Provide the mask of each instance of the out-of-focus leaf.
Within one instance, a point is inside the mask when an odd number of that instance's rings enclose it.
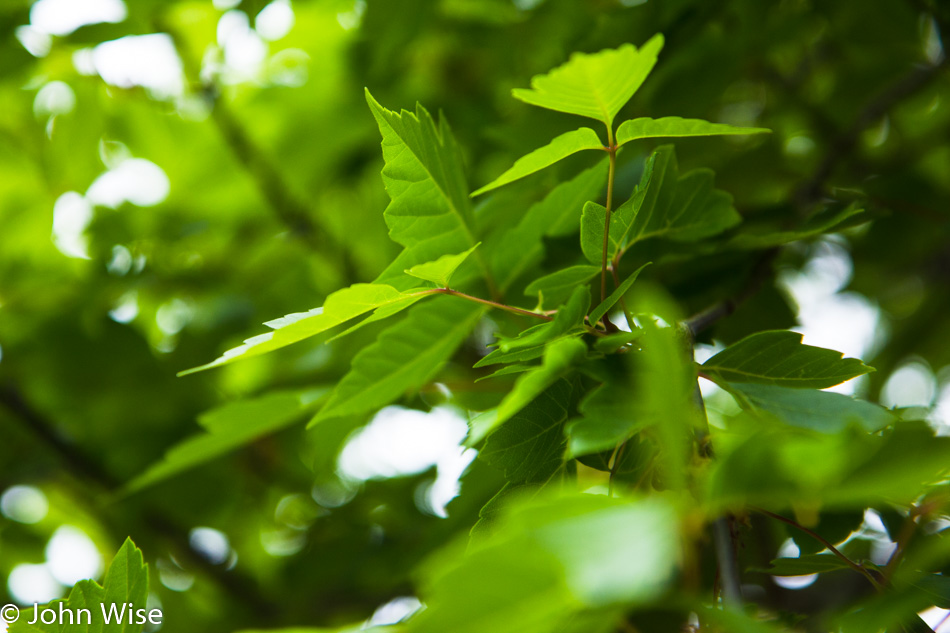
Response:
[[[515,181],[548,167],[580,151],[598,149],[604,149],[604,145],[600,138],[594,130],[585,127],[559,135],[548,144],[535,150],[517,160],[514,165],[490,183],[470,194],[474,197]]]
[[[648,117],[643,117],[626,121],[618,127],[616,135],[616,142],[618,146],[634,140],[649,138],[693,137],[704,136],[731,135],[748,135],[772,132],[764,128],[742,127],[713,123],[698,119],[686,119],[679,117],[672,116],[655,119]]]
[[[843,569],[850,569],[849,565],[840,558],[832,554],[815,554],[813,555],[804,555],[794,558],[779,558],[772,560],[768,568],[757,570],[775,576],[800,576],[821,573]]]
[[[384,331],[376,342],[356,355],[349,372],[338,384],[325,405],[309,424],[313,425],[328,418],[366,412],[383,407],[407,392],[421,386],[437,373],[471,331],[474,325],[484,312],[484,308],[454,297],[445,296],[437,298],[411,311],[405,319]]]
[[[34,609],[24,610],[17,621],[8,626],[11,633],[141,633],[144,623],[130,624],[129,611],[145,610],[149,586],[148,567],[144,562],[142,553],[128,538],[111,563],[101,586],[93,580],[82,580],[75,584],[66,600],[58,600],[39,608],[55,610],[57,617],[53,624],[43,624],[40,619],[34,624],[29,624],[35,617]],[[70,625],[68,616],[64,615],[64,624],[59,621],[59,609],[70,610],[77,620]],[[78,613],[79,608],[88,610],[88,615]],[[105,615],[110,617],[109,623],[105,623]],[[135,623],[140,618],[131,618]]]
[[[873,368],[854,358],[843,358],[842,352],[804,345],[801,334],[784,330],[772,330],[750,335],[707,360],[702,366],[702,372],[715,380],[754,383],[790,387],[821,389],[834,386],[852,378],[871,372]]]
[[[329,390],[323,388],[303,391],[273,392],[257,398],[229,403],[200,415],[197,422],[206,432],[186,439],[168,450],[164,458],[127,484],[123,491],[130,493],[152,485],[209,461],[295,423],[307,413],[315,409],[320,399]]]
[[[457,549],[441,554],[425,569],[425,584],[422,597],[427,607],[412,624],[419,633],[453,632],[534,633],[557,630],[583,611],[622,605],[646,604],[663,595],[678,566],[680,539],[675,510],[661,500],[623,501],[599,495],[575,495],[512,504],[499,521],[498,528],[487,539],[476,541],[463,556]],[[606,612],[611,619],[617,617],[614,611]]]
[[[800,389],[764,384],[731,382],[725,384],[726,389],[735,396],[741,403],[754,410],[770,414],[791,425],[829,433],[838,433],[853,424],[869,432],[875,432],[896,421],[897,417],[881,406],[841,394],[810,389]]]
[[[810,218],[799,228],[795,230],[778,230],[770,232],[756,232],[740,233],[727,240],[723,248],[727,250],[738,249],[764,249],[784,245],[795,241],[809,239],[838,229],[850,219],[859,220],[864,210],[853,204],[842,209],[832,210],[820,213]]]
[[[656,35],[638,49],[631,44],[590,54],[574,53],[568,62],[544,75],[534,76],[531,81],[531,89],[515,89],[512,93],[514,97],[532,105],[600,120],[610,129],[616,115],[643,83],[656,63],[658,55],[664,44],[663,35]]]
[[[439,288],[448,288],[452,276],[457,269],[480,244],[480,243],[462,253],[455,255],[445,255],[433,262],[429,262],[417,265],[405,271],[409,275],[435,283]]]

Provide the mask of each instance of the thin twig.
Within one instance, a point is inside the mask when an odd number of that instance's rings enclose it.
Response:
[[[479,303],[497,309],[524,316],[528,316],[546,321],[553,321],[552,317],[547,315],[504,304],[498,302],[477,297],[458,291],[447,288],[440,288],[427,291],[428,294],[445,294],[462,298],[470,301]]]
[[[818,541],[834,555],[840,559],[852,569],[866,577],[873,586],[878,590],[882,590],[883,586],[879,580],[866,568],[849,558],[839,550],[831,543],[815,532],[791,519],[758,507],[751,507],[752,510],[794,527]]]
[[[616,164],[616,155],[617,149],[614,145],[612,131],[608,125],[609,147],[608,146],[609,162],[607,193],[605,209],[604,234],[603,240],[601,269],[601,302],[606,299],[607,264],[609,244],[609,235],[612,207],[612,203]]]

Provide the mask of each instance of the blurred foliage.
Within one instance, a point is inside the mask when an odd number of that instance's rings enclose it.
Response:
[[[700,336],[700,343],[732,344],[755,332],[794,327],[797,307],[781,279],[809,267],[830,243],[844,250],[853,269],[838,292],[880,309],[879,331],[862,360],[877,368],[856,387],[868,400],[879,401],[893,373],[913,361],[935,385],[929,401],[900,412],[906,424],[870,436],[850,426],[827,435],[783,422],[782,394],[762,388],[746,393],[773,414],[765,424],[729,414],[728,395],[708,403],[719,460],[710,466],[701,511],[738,510],[748,501],[796,519],[835,544],[859,529],[865,507],[878,511],[888,540],[899,542],[930,571],[950,571],[941,504],[924,505],[919,523],[906,519],[920,482],[946,466],[947,447],[921,420],[938,420],[936,395],[950,384],[950,84],[942,37],[950,28],[950,8],[937,0],[718,1],[714,0],[295,0],[291,27],[252,65],[237,63],[253,44],[228,42],[227,24],[254,24],[267,2],[127,1],[124,21],[86,25],[56,37],[30,31],[30,2],[11,0],[0,5],[0,488],[34,485],[49,499],[49,512],[35,524],[0,516],[0,573],[5,579],[19,563],[41,563],[51,535],[64,523],[82,528],[105,555],[131,536],[145,554],[167,629],[178,632],[345,625],[369,618],[380,605],[421,588],[441,605],[420,618],[424,631],[503,630],[491,619],[511,609],[506,626],[547,631],[572,609],[567,630],[612,630],[623,612],[585,599],[604,595],[597,584],[544,583],[551,538],[587,542],[590,533],[550,535],[565,515],[595,517],[593,525],[638,524],[624,542],[589,543],[578,556],[604,556],[603,546],[632,558],[676,548],[670,526],[703,524],[681,498],[636,504],[606,500],[532,501],[551,524],[538,525],[526,512],[501,519],[512,535],[485,541],[458,570],[430,555],[465,538],[498,490],[530,484],[537,472],[506,477],[484,459],[473,461],[444,519],[417,501],[436,472],[351,484],[336,476],[337,455],[348,437],[372,417],[355,410],[304,429],[306,418],[384,328],[374,323],[324,346],[319,339],[193,377],[175,378],[261,331],[260,322],[322,305],[330,292],[381,276],[401,249],[387,236],[379,131],[362,89],[396,112],[419,103],[450,120],[471,190],[490,182],[524,155],[578,124],[569,114],[540,110],[511,98],[511,91],[579,53],[643,43],[658,32],[667,38],[658,66],[617,120],[674,115],[774,130],[769,136],[676,140],[681,172],[712,167],[717,189],[730,193],[747,234],[705,249],[646,243],[622,262],[621,279],[652,260],[641,276],[665,288],[686,315],[742,293],[752,277],[762,288]],[[921,604],[918,579],[897,574],[888,599],[867,601],[866,579],[841,569],[800,592],[779,587],[762,573],[788,537],[807,555],[821,551],[800,530],[752,513],[733,524],[738,536],[756,534],[738,554],[749,596],[791,625],[815,631],[833,621],[850,632],[947,601],[947,587],[929,587]],[[516,378],[472,383],[491,330],[515,338],[513,323],[493,314],[430,384],[398,402],[425,412],[445,403],[476,412],[496,406]],[[167,33],[181,61],[183,82],[178,92],[106,83],[96,59],[102,43],[150,33]],[[615,599],[639,607],[629,620],[640,631],[676,630],[692,612],[729,630],[762,631],[758,622],[690,603],[657,600],[673,571],[660,567],[646,589],[631,577]],[[516,232],[524,210],[595,162],[583,153],[473,203],[475,223]],[[513,280],[508,301],[530,309],[522,294],[527,281],[581,261],[572,230],[548,231],[531,277]],[[149,199],[155,178],[109,205],[102,179],[110,174],[138,183],[120,168],[135,158],[152,162],[168,177],[168,194]],[[189,438],[222,456],[134,493],[149,467],[177,469],[170,448]],[[641,180],[643,160],[662,142],[638,141],[625,147],[615,180],[624,200]],[[584,401],[555,372],[539,392],[586,416],[616,403]],[[405,316],[476,321],[482,312],[440,296]],[[214,561],[189,542],[200,525],[224,532],[236,558]],[[633,486],[676,476],[674,464],[640,469],[632,462],[617,477]],[[221,441],[222,411],[251,420],[237,452]],[[467,596],[500,602],[498,615],[469,620],[453,603]],[[604,484],[595,455],[587,455],[575,476],[588,485]],[[715,560],[686,558],[705,588],[715,582]],[[866,524],[847,554],[870,561]],[[592,578],[580,560],[557,560],[576,578]],[[276,401],[282,409],[263,420],[253,407]],[[518,611],[519,599],[538,605],[534,621]],[[434,367],[424,358],[413,371],[427,382]],[[496,567],[504,557],[525,562],[519,570]],[[844,616],[832,611],[843,604],[860,606]]]

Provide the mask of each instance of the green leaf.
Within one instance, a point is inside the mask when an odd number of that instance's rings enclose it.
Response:
[[[477,383],[489,379],[499,378],[508,375],[520,374],[531,370],[536,367],[533,365],[511,364],[501,368],[489,375],[478,378],[473,382]]]
[[[544,353],[544,345],[538,345],[530,348],[521,348],[510,351],[506,351],[499,349],[494,350],[476,363],[473,367],[478,368],[495,364],[508,363],[514,363],[536,359],[542,357]]]
[[[260,397],[226,404],[201,414],[197,420],[205,433],[188,438],[169,449],[162,460],[154,464],[124,487],[123,493],[127,494],[152,485],[209,461],[291,425],[299,420],[307,413],[315,409],[320,399],[328,390],[323,388],[309,390],[273,392]]]
[[[707,360],[702,366],[702,373],[717,381],[755,383],[791,387],[823,389],[875,370],[857,359],[843,358],[840,352],[802,344],[802,335],[793,331],[775,330],[756,333],[743,339]]]
[[[541,296],[545,306],[556,306],[569,297],[578,286],[588,281],[600,273],[600,267],[587,265],[577,265],[554,272],[531,282],[524,291],[525,296]]]
[[[493,181],[472,193],[472,198],[525,177],[546,168],[575,153],[586,150],[604,150],[604,145],[600,138],[594,130],[584,127],[558,136],[547,145],[537,149],[518,159],[514,165]]]
[[[544,253],[543,236],[557,237],[576,231],[583,206],[588,201],[597,197],[604,188],[607,176],[607,159],[594,166],[584,171],[572,179],[557,186],[541,201],[531,206],[514,228],[498,231],[486,244],[493,274],[500,289],[505,290],[523,274],[542,260]]]
[[[697,169],[680,176],[674,148],[670,144],[657,148],[648,160],[641,181],[629,207],[626,203],[617,209],[618,223],[624,225],[625,231],[615,239],[626,249],[640,241],[657,237],[678,241],[696,241],[719,233],[741,222],[741,218],[732,205],[732,196],[713,187],[714,173],[707,169]]]
[[[878,405],[841,394],[810,389],[800,389],[762,384],[730,382],[725,385],[726,389],[748,408],[773,415],[787,424],[828,433],[837,433],[855,424],[868,432],[876,432],[898,420],[891,412]]]
[[[339,382],[326,404],[309,424],[311,426],[329,418],[368,412],[385,406],[409,391],[420,387],[435,375],[469,334],[485,309],[455,297],[442,296],[412,310],[405,319],[384,331],[376,342],[358,353],[354,359],[349,373]]]
[[[866,221],[863,217],[864,211],[854,203],[844,208],[834,209],[828,209],[811,217],[800,227],[794,230],[778,230],[741,233],[726,241],[724,248],[729,250],[738,249],[746,250],[765,249],[815,237],[840,228],[846,223],[850,225],[855,222]]]
[[[387,317],[407,307],[426,296],[425,288],[403,293],[389,285],[377,284],[356,284],[330,294],[322,307],[301,313],[294,313],[266,323],[273,331],[247,339],[243,345],[227,351],[219,358],[207,364],[181,372],[177,375],[182,376],[231,363],[237,360],[265,354],[330,330],[356,317],[375,309],[390,308],[384,312]]]
[[[476,444],[486,437],[489,433],[509,420],[558,380],[566,375],[586,358],[587,348],[583,342],[575,338],[563,338],[549,344],[546,349],[543,363],[520,377],[496,409],[472,420],[467,444],[471,446]]]
[[[61,607],[74,612],[77,617],[73,624],[42,624],[40,620],[34,625],[27,624],[34,619],[34,609],[22,611],[18,620],[9,626],[9,633],[141,633],[144,624],[129,624],[129,602],[133,611],[145,610],[148,593],[148,567],[144,562],[143,554],[128,538],[111,563],[101,586],[93,580],[83,580],[75,584],[66,600],[57,600],[39,609],[52,609],[58,613]],[[78,614],[77,609],[87,609],[89,613]],[[110,623],[105,623],[105,615],[110,615]],[[124,613],[124,618],[117,617]]]
[[[404,110],[397,113],[382,107],[366,90],[366,99],[382,133],[382,148],[385,165],[382,171],[383,182],[391,200],[384,213],[390,237],[406,249],[380,276],[379,280],[388,282],[394,277],[401,277],[405,270],[422,263],[434,261],[443,255],[462,252],[475,246],[474,226],[461,153],[445,120],[441,119],[438,124],[420,104],[414,113]]]
[[[594,341],[594,349],[599,352],[610,353],[614,352],[625,345],[637,340],[642,337],[643,331],[638,329],[631,332],[627,332],[623,331],[599,337]]]
[[[795,558],[779,558],[772,560],[768,568],[755,570],[774,576],[799,576],[822,573],[851,568],[840,558],[832,554],[815,554],[813,555],[805,555]]]
[[[417,265],[405,271],[409,275],[435,283],[440,288],[448,288],[452,276],[457,269],[480,244],[479,243],[462,253],[454,255],[445,255],[433,262],[429,262]]]
[[[509,504],[491,535],[470,545],[463,554],[460,547],[444,552],[424,568],[421,598],[427,606],[412,622],[415,633],[550,633],[557,630],[574,633],[605,633],[620,617],[614,606],[648,605],[662,597],[676,573],[681,545],[676,512],[663,500],[630,501],[577,493],[549,499],[528,498]],[[592,628],[590,615],[605,614],[608,626],[601,622]]]
[[[562,465],[564,446],[563,426],[567,419],[573,390],[570,381],[561,379],[557,381],[521,409],[505,424],[498,428],[488,436],[483,447],[479,452],[479,457],[504,472],[506,480],[513,483],[543,483],[549,480]]]
[[[592,324],[597,322],[616,304],[620,301],[629,290],[638,277],[640,273],[646,266],[650,265],[650,261],[641,266],[624,280],[613,292],[590,313],[589,319]]]
[[[574,53],[568,62],[544,75],[534,76],[531,81],[531,89],[513,89],[514,97],[528,104],[596,119],[611,128],[615,116],[630,99],[645,80],[653,68],[664,43],[663,35],[657,34],[639,49],[629,44],[591,54]]]
[[[649,138],[693,137],[724,135],[747,135],[765,133],[771,133],[771,130],[764,128],[742,127],[713,123],[698,119],[686,119],[679,117],[672,116],[655,119],[648,117],[643,117],[625,121],[618,127],[616,135],[616,142],[618,146],[634,140]]]
[[[499,344],[499,348],[504,351],[534,347],[555,339],[566,334],[583,323],[590,303],[590,290],[588,286],[577,286],[565,304],[559,307],[553,321],[531,328],[531,332],[526,332],[516,338],[502,340]]]

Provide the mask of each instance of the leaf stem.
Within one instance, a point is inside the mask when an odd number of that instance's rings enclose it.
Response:
[[[553,321],[552,317],[520,308],[481,298],[447,288],[438,288],[427,292],[433,293],[446,294],[455,296],[515,314],[532,317],[546,321]]]
[[[752,506],[751,509],[757,512],[789,525],[801,531],[810,536],[826,547],[831,553],[840,559],[855,571],[865,576],[874,587],[878,590],[882,590],[883,586],[879,580],[866,568],[849,558],[839,550],[831,543],[815,532],[791,519],[764,509]]]
[[[607,149],[609,157],[609,164],[607,190],[605,219],[604,226],[604,233],[601,268],[601,301],[605,300],[607,295],[606,290],[607,268],[609,240],[609,233],[612,207],[612,203],[616,166],[616,158],[617,148],[614,143],[613,132],[610,126],[608,126],[608,145]]]

